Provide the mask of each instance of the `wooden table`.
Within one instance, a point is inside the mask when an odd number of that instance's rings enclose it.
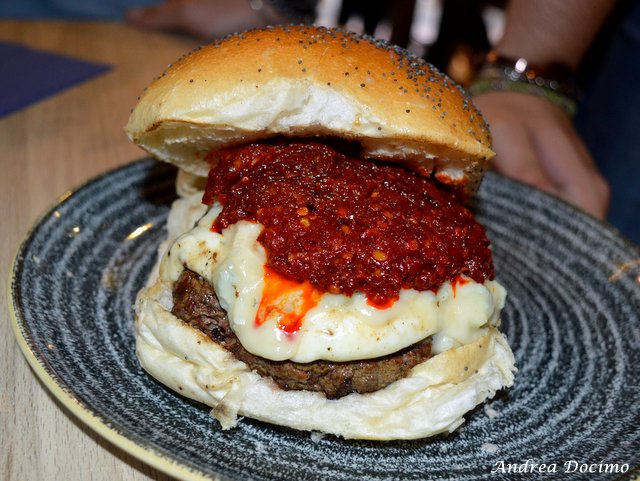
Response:
[[[0,40],[18,42],[28,46],[109,64],[112,70],[11,115],[0,118],[0,203],[2,210],[0,245],[0,403],[0,479],[10,481],[61,480],[171,480],[168,476],[151,468],[104,440],[80,422],[48,392],[30,369],[15,340],[8,313],[7,284],[12,260],[19,243],[31,225],[62,193],[98,174],[141,157],[143,153],[129,141],[122,130],[130,111],[142,89],[171,62],[196,45],[194,41],[182,37],[144,32],[120,24],[96,22],[38,22],[0,21]]]

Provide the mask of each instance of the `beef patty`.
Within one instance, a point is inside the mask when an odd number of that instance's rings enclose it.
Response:
[[[393,354],[370,360],[339,362],[320,360],[308,363],[298,363],[290,361],[273,361],[252,354],[244,348],[230,327],[226,312],[221,308],[213,287],[202,277],[190,270],[185,270],[175,285],[173,293],[174,306],[171,313],[185,322],[198,329],[229,351],[251,368],[263,376],[271,377],[284,390],[306,390],[324,393],[328,399],[336,399],[354,392],[367,393],[376,391],[406,376],[411,369],[431,357],[431,339],[428,338]]]

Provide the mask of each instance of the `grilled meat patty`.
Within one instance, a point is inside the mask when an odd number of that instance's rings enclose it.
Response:
[[[354,392],[361,393],[374,392],[406,376],[411,369],[431,357],[431,339],[428,338],[396,353],[379,358],[359,361],[337,362],[320,360],[308,363],[298,363],[290,361],[273,361],[252,354],[245,349],[231,329],[225,312],[221,307],[212,285],[202,277],[190,270],[185,270],[174,286],[172,314],[198,329],[229,351],[251,368],[263,376],[271,377],[283,390],[306,390],[324,393],[328,399],[336,399]]]

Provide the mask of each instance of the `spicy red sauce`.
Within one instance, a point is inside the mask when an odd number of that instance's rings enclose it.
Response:
[[[350,295],[357,291],[365,292],[372,304],[385,305],[397,297],[401,288],[424,290],[436,288],[443,282],[465,274],[479,283],[494,276],[491,255],[484,229],[473,219],[472,215],[452,194],[442,191],[431,181],[398,165],[378,164],[371,161],[348,157],[323,144],[311,142],[301,142],[283,145],[255,144],[214,152],[210,160],[218,163],[210,172],[203,202],[210,205],[217,196],[225,207],[212,226],[218,232],[242,219],[260,222],[265,227],[258,239],[266,250],[268,266],[280,274],[299,281],[307,280],[320,291]]]
[[[293,334],[300,329],[304,317],[308,311],[317,305],[321,294],[311,284],[308,280],[300,282],[288,278],[279,274],[267,266],[265,270],[264,286],[261,301],[256,316],[255,322],[256,326],[260,326],[269,319],[273,317],[277,327],[286,333]],[[288,299],[293,293],[295,297],[295,301]]]

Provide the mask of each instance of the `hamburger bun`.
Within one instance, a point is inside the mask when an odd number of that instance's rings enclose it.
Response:
[[[489,129],[480,114],[462,90],[449,79],[427,63],[390,44],[351,33],[311,26],[267,28],[234,35],[201,48],[180,59],[147,88],[133,111],[125,130],[133,141],[152,155],[199,176],[206,176],[210,168],[205,158],[209,152],[223,147],[281,135],[292,137],[326,136],[354,141],[360,145],[362,155],[367,158],[402,161],[426,175],[434,175],[442,182],[462,186],[467,193],[476,191],[492,153]]]
[[[270,378],[260,375],[226,349],[172,313],[176,276],[168,271],[187,268],[187,257],[169,256],[168,249],[179,236],[195,227],[209,208],[201,203],[203,179],[210,171],[211,151],[275,137],[343,139],[355,143],[365,158],[402,162],[412,169],[470,194],[477,189],[492,154],[489,131],[481,116],[462,91],[432,67],[402,50],[363,36],[325,28],[300,26],[268,28],[231,36],[196,51],[179,60],[149,86],[132,113],[125,130],[136,143],[154,156],[180,167],[177,188],[180,198],[173,204],[168,221],[168,239],[160,248],[160,259],[136,302],[136,352],[143,367],[153,376],[182,395],[209,405],[224,429],[236,425],[239,415],[298,429],[327,432],[347,438],[383,440],[419,438],[453,430],[462,423],[464,414],[514,381],[514,357],[503,335],[498,331],[499,313],[505,294],[492,294],[490,313],[473,340],[436,354],[412,368],[408,375],[376,391],[330,399],[321,392],[283,389]]]

